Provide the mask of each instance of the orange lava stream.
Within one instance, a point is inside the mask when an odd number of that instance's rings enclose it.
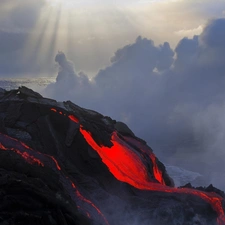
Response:
[[[149,178],[147,170],[145,166],[142,162],[137,154],[130,150],[128,145],[122,145],[115,131],[113,134],[111,140],[114,146],[110,147],[100,146],[96,143],[89,132],[84,130],[81,125],[80,131],[87,142],[94,150],[98,152],[104,164],[106,164],[110,172],[119,180],[130,184],[140,189],[143,189],[143,181],[151,182]]]
[[[153,164],[153,169],[154,177],[157,179],[160,184],[165,185],[164,179],[163,178],[162,173],[159,169],[156,162],[156,157],[152,152],[150,155],[150,158]]]
[[[225,215],[224,210],[222,204],[223,198],[217,194],[212,192],[205,192],[194,189],[184,188],[174,188],[166,186],[162,176],[162,172],[158,168],[155,155],[148,149],[146,151],[147,146],[133,138],[128,137],[124,137],[125,141],[126,139],[137,147],[144,153],[148,153],[153,165],[153,169],[154,177],[160,182],[158,183],[152,182],[148,175],[148,173],[145,165],[142,161],[137,152],[134,151],[131,146],[126,143],[126,142],[119,138],[116,132],[113,132],[111,137],[112,147],[103,146],[98,145],[96,141],[93,139],[92,134],[84,129],[82,125],[80,125],[80,132],[83,136],[88,144],[98,153],[102,160],[114,177],[120,181],[125,182],[138,189],[145,190],[162,192],[169,193],[173,193],[188,194],[193,195],[199,197],[211,205],[214,210],[216,211],[218,216],[217,221],[218,225],[225,225]],[[79,119],[73,115],[69,115],[68,118],[75,123],[79,123]],[[51,111],[59,113],[54,107]]]
[[[172,188],[158,183],[154,183],[149,179],[147,171],[144,165],[136,154],[131,151],[130,150],[129,146],[124,143],[118,136],[115,131],[112,135],[111,140],[114,146],[110,147],[100,146],[95,142],[90,133],[84,130],[81,125],[80,131],[89,145],[98,152],[102,160],[107,166],[116,179],[120,181],[125,182],[139,189],[143,190],[156,191],[171,193],[176,193],[189,194],[197,196],[201,198],[211,205],[213,209],[217,212],[218,217],[217,222],[220,225],[225,225],[225,216],[222,204],[223,198],[215,193],[211,193],[203,192],[198,190],[185,188]],[[152,159],[155,160],[155,158]]]
[[[153,170],[155,178],[160,182],[158,183],[152,182],[148,175],[148,173],[145,164],[141,160],[137,152],[133,151],[131,146],[130,146],[124,141],[119,138],[116,132],[113,132],[111,137],[112,147],[102,146],[104,145],[99,146],[93,138],[91,133],[85,130],[81,124],[80,126],[80,131],[83,136],[89,145],[98,153],[102,160],[114,177],[120,181],[125,182],[129,184],[138,189],[145,190],[162,192],[171,193],[190,194],[199,197],[211,205],[214,210],[216,211],[218,216],[217,221],[218,225],[225,225],[225,215],[224,210],[222,204],[223,198],[217,194],[212,192],[210,193],[188,188],[174,188],[166,186],[162,177],[162,172],[158,168],[156,162],[156,158],[154,154],[149,152],[149,156],[153,164]],[[69,119],[74,122],[79,123],[79,119],[72,115],[68,115]],[[140,150],[145,152],[141,147],[139,142],[133,138],[132,142],[141,149]],[[51,110],[55,112],[55,108]]]
[[[152,151],[148,146],[143,144],[135,139],[131,137],[127,137],[123,136],[124,139],[129,143],[130,143],[138,148],[142,153],[147,155],[150,158],[153,165],[153,173],[155,178],[160,184],[165,185],[166,185],[164,180],[163,177],[162,171],[160,171],[156,162],[156,157],[154,153]]]
[[[69,119],[76,123],[79,123],[79,121],[75,116],[71,115],[67,116],[69,117]]]

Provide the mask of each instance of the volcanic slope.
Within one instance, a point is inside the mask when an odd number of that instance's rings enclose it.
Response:
[[[20,87],[19,89],[8,91],[0,89],[0,224],[14,224],[83,225],[87,224],[128,225],[144,224],[153,225],[217,225],[225,225],[224,202],[224,193],[211,185],[207,188],[194,188],[190,185],[178,188],[173,186],[173,181],[168,175],[164,165],[157,158],[150,147],[142,140],[134,135],[132,131],[124,124],[94,111],[82,108],[69,101],[65,102],[58,102],[54,100],[44,98],[39,94],[25,87]]]

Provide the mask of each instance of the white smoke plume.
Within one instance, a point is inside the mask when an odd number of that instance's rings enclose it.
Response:
[[[44,95],[61,100],[70,100],[81,106],[96,110],[115,119],[120,120],[128,124],[135,134],[146,140],[164,162],[184,167],[203,174],[207,174],[208,183],[212,182],[220,188],[225,189],[225,183],[221,178],[225,171],[225,98],[225,18],[211,20],[203,30],[201,34],[192,38],[183,38],[173,51],[167,41],[163,45],[155,46],[154,42],[145,38],[138,37],[135,42],[116,51],[109,66],[99,71],[93,79],[89,80],[87,74],[75,72],[74,66],[66,57],[64,53],[57,53],[56,60],[60,66],[56,83],[49,85],[45,91]]]

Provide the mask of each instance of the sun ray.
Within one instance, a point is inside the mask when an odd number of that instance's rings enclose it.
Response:
[[[60,3],[57,10],[56,10],[53,19],[54,17],[54,22],[53,22],[51,30],[52,30],[52,33],[50,38],[50,42],[48,46],[45,47],[46,51],[45,55],[47,56],[47,59],[53,59],[56,52],[56,48],[57,48],[56,44],[59,38],[59,25],[61,20],[62,8]]]
[[[52,10],[53,9],[49,8],[48,9],[42,12],[33,29],[30,33],[24,49],[23,61],[25,62],[29,60],[31,57],[35,59],[33,60],[37,60],[39,55],[42,51],[41,49],[42,49],[43,42],[47,41],[46,40],[46,35],[49,25],[50,19],[52,14]]]
[[[12,3],[8,3],[9,2],[5,3],[1,3],[1,13],[0,18],[4,18],[8,16],[10,14],[11,16],[11,14],[18,5],[18,3],[15,3],[17,4],[10,2]]]
[[[48,36],[48,31],[50,19],[52,14],[52,9],[49,13],[49,15],[47,19],[43,22],[44,26],[43,24],[41,31],[39,35],[35,41],[33,39],[34,43],[34,48],[33,46],[35,53],[35,57],[37,60],[40,55],[41,55],[44,50],[43,44],[46,40],[47,34]]]
[[[73,46],[72,48],[73,44],[73,37],[74,27],[72,23],[72,12],[69,10],[67,14],[67,26],[66,41],[65,52],[70,55],[70,52],[74,51],[73,50]]]
[[[67,0],[63,1],[59,0],[48,0],[49,4],[45,6],[41,13],[39,18],[30,34],[24,50],[24,61],[28,62],[41,70],[47,70],[53,72],[55,54],[59,51],[63,51],[78,65],[77,70],[83,69],[85,61],[88,61],[89,65],[87,72],[93,68],[93,70],[97,71],[96,65],[100,64],[102,60],[107,63],[106,59],[95,57],[96,52],[101,52],[102,55],[108,55],[110,50],[102,46],[109,45],[111,49],[118,48],[117,43],[120,37],[124,35],[128,38],[122,44],[127,44],[133,41],[136,32],[138,37],[139,30],[138,26],[129,14],[125,12],[124,6],[118,7],[115,4],[110,6],[103,5],[99,7],[88,3],[85,0],[83,3],[73,0]],[[82,54],[77,55],[77,52],[82,52]],[[120,21],[124,21],[121,23],[117,23]],[[127,35],[129,31],[131,35]],[[70,2],[71,7],[68,6]]]

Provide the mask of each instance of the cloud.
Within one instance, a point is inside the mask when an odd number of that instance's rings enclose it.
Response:
[[[44,95],[62,100],[70,99],[81,106],[94,109],[104,114],[127,123],[135,134],[145,139],[165,162],[188,168],[207,175],[208,182],[212,181],[220,187],[225,189],[224,184],[218,180],[216,182],[214,175],[218,176],[224,172],[225,118],[225,103],[224,99],[225,93],[225,50],[224,34],[225,26],[225,19],[216,19],[210,21],[199,36],[191,38],[182,38],[173,52],[168,42],[158,46],[151,40],[139,36],[135,42],[117,50],[111,60],[111,64],[97,73],[91,81],[84,73],[77,73],[72,63],[68,61],[63,53],[57,54],[56,59],[60,66],[56,83],[49,85],[45,91]]]
[[[225,18],[219,18],[221,19],[214,20],[209,22],[209,23],[206,27],[201,35],[201,39],[203,43],[204,44],[209,47],[216,48],[225,48]]]
[[[84,106],[88,106],[90,104],[92,97],[94,94],[94,86],[89,80],[87,76],[87,75],[82,72],[77,73],[72,62],[68,60],[63,52],[58,52],[58,53],[55,58],[55,60],[59,65],[59,70],[58,74],[56,78],[56,83],[55,83],[48,85],[48,86],[44,92],[45,95],[53,97],[53,96],[59,100],[65,100],[65,95],[68,101],[68,99],[76,99],[76,103]]]
[[[189,38],[194,36],[195,35],[200,35],[198,34],[202,33],[203,29],[202,25],[199,25],[198,27],[191,29],[184,29],[177,31],[175,31],[175,34],[181,37],[189,37]]]
[[[199,34],[201,32],[200,28],[209,18],[221,15],[225,5],[224,0],[218,0],[216,5],[213,0],[195,1],[191,0],[173,1],[156,1],[152,3],[140,4],[140,1],[132,0],[120,1],[104,0],[104,5],[102,0],[80,1],[42,0],[38,1],[34,0],[0,0],[0,30],[6,32],[10,33],[16,37],[15,33],[24,33],[24,37],[23,41],[17,44],[17,50],[20,49],[19,58],[12,57],[6,48],[0,53],[4,54],[4,59],[0,64],[1,68],[6,68],[1,72],[0,76],[6,73],[12,76],[17,74],[17,77],[27,74],[30,76],[42,76],[47,74],[54,75],[56,70],[48,68],[58,50],[64,50],[68,58],[76,63],[77,70],[83,70],[91,76],[95,75],[99,69],[108,65],[109,59],[115,50],[125,45],[131,44],[138,35],[153,39],[157,46],[167,40],[174,49],[178,41],[184,36],[191,38],[193,34]],[[15,45],[10,45],[10,40],[5,39],[1,44],[10,48]],[[22,57],[25,57],[25,62],[20,62]],[[8,62],[11,62],[11,67],[7,66]],[[51,6],[50,1],[55,6]]]

